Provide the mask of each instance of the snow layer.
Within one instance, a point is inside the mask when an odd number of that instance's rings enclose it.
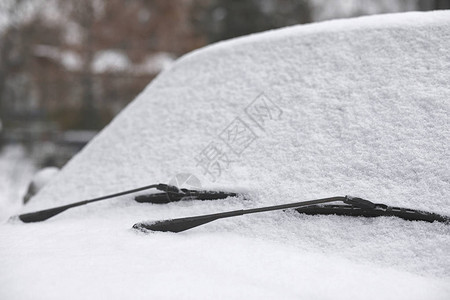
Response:
[[[186,55],[164,72],[41,191],[23,211],[31,211],[159,182],[167,182],[178,173],[190,173],[200,177],[204,186],[246,187],[251,190],[252,200],[231,199],[211,202],[187,202],[158,205],[137,204],[128,196],[71,210],[39,224],[4,223],[0,228],[0,297],[11,299],[40,298],[44,299],[69,298],[194,298],[367,299],[448,299],[450,295],[450,226],[386,218],[368,219],[331,216],[304,216],[291,212],[273,212],[218,221],[180,234],[161,233],[139,234],[130,229],[134,222],[186,216],[348,194],[360,196],[377,202],[450,214],[449,140],[450,90],[450,11],[440,12],[396,14],[335,21],[283,29],[223,42]],[[213,177],[206,174],[198,163],[201,152],[216,144],[234,160]],[[228,129],[242,121],[248,134],[230,144],[240,155],[234,154],[222,144],[234,135]],[[262,100],[270,106],[270,119],[260,105]]]

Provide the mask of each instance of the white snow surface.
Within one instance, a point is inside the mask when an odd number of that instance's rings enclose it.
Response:
[[[450,11],[437,12],[396,14],[326,22],[276,30],[219,43],[186,55],[161,74],[104,130],[85,147],[22,211],[29,212],[159,182],[167,182],[178,173],[191,173],[200,178],[205,187],[244,187],[250,190],[251,200],[186,201],[164,205],[138,204],[129,196],[72,209],[41,223],[26,224],[10,221],[0,225],[0,299],[11,299],[307,299],[450,299],[450,227],[443,224],[405,221],[394,218],[357,218],[333,216],[304,216],[291,211],[270,212],[221,220],[181,233],[137,233],[130,228],[135,222],[180,217],[349,194],[386,204],[450,214],[449,142],[450,138]],[[228,126],[237,116],[248,125],[257,137],[228,167],[215,182],[197,166],[196,157],[212,142],[218,142]],[[261,94],[282,110],[281,116],[274,109],[272,117],[260,128],[245,114],[245,108]]]

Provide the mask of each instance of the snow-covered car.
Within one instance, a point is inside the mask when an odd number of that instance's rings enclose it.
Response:
[[[209,190],[237,191],[246,195],[201,201],[189,199],[163,204],[137,203],[132,194],[68,209],[42,222],[24,223],[14,218],[0,226],[0,299],[393,299],[450,299],[450,226],[442,222],[407,221],[393,217],[368,218],[332,215],[309,215],[288,209],[217,220],[179,233],[134,230],[132,226],[141,222],[179,218],[338,196],[353,195],[378,203],[450,215],[450,125],[450,11],[397,14],[334,21],[291,27],[221,42],[186,55],[161,74],[117,117],[62,169],[60,173],[23,208],[22,214],[116,193],[155,183],[172,183]]]

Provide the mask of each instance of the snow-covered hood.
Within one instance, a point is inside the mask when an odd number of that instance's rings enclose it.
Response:
[[[245,187],[251,192],[251,200],[220,200],[212,202],[185,202],[162,205],[137,204],[127,197],[71,210],[40,224],[5,224],[0,227],[0,294],[8,297],[77,298],[160,298],[279,298],[444,299],[450,297],[450,230],[448,226],[388,218],[368,219],[331,216],[325,217],[302,216],[291,212],[268,213],[220,221],[182,234],[137,234],[129,228],[137,221],[170,218],[349,194],[388,204],[432,211],[450,215],[449,143],[450,139],[450,11],[441,12],[397,14],[327,22],[281,29],[215,44],[184,56],[155,80],[78,155],[62,171],[57,178],[31,201],[24,211],[41,209],[154,183],[167,182],[180,173],[189,173],[199,178],[203,186]],[[27,290],[20,288],[25,281]]]

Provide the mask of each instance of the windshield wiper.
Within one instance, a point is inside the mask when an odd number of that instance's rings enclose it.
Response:
[[[158,193],[146,195],[142,195],[135,197],[135,201],[142,203],[152,203],[159,204],[185,200],[192,200],[196,199],[201,200],[210,200],[223,199],[230,197],[238,196],[238,193],[215,191],[201,191],[185,189],[178,189],[178,187],[165,184],[154,184],[152,185],[146,186],[139,188],[125,191],[100,197],[73,203],[48,209],[22,214],[17,216],[21,221],[26,223],[33,222],[38,222],[46,220],[68,209],[120,196],[151,189],[156,189],[163,192],[162,193]]]
[[[335,197],[285,204],[280,205],[233,211],[191,217],[154,221],[143,222],[134,224],[132,228],[145,232],[151,231],[174,232],[181,232],[220,219],[262,212],[281,210],[291,208],[295,208],[299,211],[310,208],[309,212],[318,211],[322,206],[316,206],[320,204],[339,201],[347,204],[346,208],[351,207],[347,210],[341,209],[341,215],[360,216],[368,216],[372,217],[379,216],[394,216],[409,220],[425,221],[432,222],[436,221],[450,224],[450,217],[427,212],[389,207],[382,204],[376,204],[370,201],[360,198],[348,196],[339,196]],[[328,212],[331,212],[331,207],[328,206]],[[346,214],[347,211],[352,213]]]

